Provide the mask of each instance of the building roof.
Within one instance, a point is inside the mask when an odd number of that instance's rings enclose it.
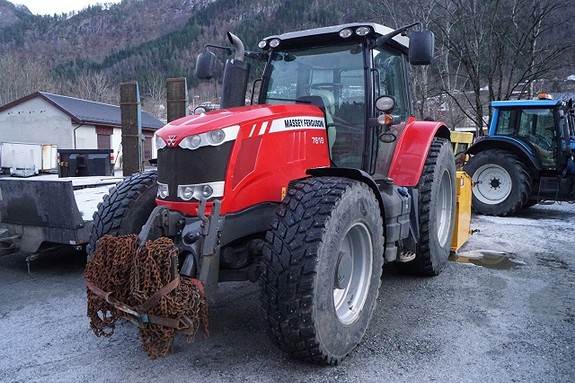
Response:
[[[491,106],[496,108],[517,107],[552,107],[557,105],[561,103],[562,100],[556,99],[549,100],[545,99],[543,100],[516,100],[494,101],[491,102]]]
[[[9,103],[0,107],[0,112],[4,111],[24,102],[34,98],[39,97],[43,99],[71,117],[74,122],[80,124],[90,124],[121,127],[121,121],[120,106],[87,100],[45,92],[39,91]],[[154,117],[149,113],[142,111],[142,128],[151,129],[159,129],[165,125],[162,121]]]

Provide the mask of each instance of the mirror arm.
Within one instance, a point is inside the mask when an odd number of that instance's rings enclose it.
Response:
[[[214,44],[205,44],[204,47],[205,49],[212,48],[221,50],[225,51],[228,55],[231,55],[233,53],[233,49],[232,48]]]
[[[377,47],[381,47],[391,39],[400,34],[404,33],[409,29],[415,26],[420,25],[421,27],[421,22],[416,22],[399,28],[385,35],[381,36],[377,38],[375,43]]]

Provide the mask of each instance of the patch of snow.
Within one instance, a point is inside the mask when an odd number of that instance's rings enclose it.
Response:
[[[575,74],[572,74],[568,76],[567,79],[569,81],[575,81]]]
[[[98,210],[98,205],[108,193],[112,185],[106,185],[104,186],[89,188],[85,188],[74,191],[74,195],[76,200],[77,207],[82,217],[85,221],[91,221],[93,214]]]

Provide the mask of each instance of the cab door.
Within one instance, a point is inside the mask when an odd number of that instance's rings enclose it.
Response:
[[[376,176],[387,176],[393,153],[395,149],[396,141],[395,137],[399,137],[404,127],[411,112],[411,107],[409,95],[409,85],[407,67],[407,62],[404,54],[398,51],[389,48],[372,50],[372,71],[374,87],[374,100],[381,96],[392,96],[395,100],[395,107],[392,113],[397,120],[396,124],[391,126],[389,134],[384,135],[376,139],[376,147],[375,172]],[[375,111],[375,118],[379,112]]]

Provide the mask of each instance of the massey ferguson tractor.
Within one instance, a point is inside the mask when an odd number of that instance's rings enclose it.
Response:
[[[506,216],[539,203],[552,203],[556,201],[575,201],[575,165],[573,156],[575,152],[575,110],[572,100],[565,102],[553,98],[545,93],[541,93],[537,100],[492,101],[492,115],[488,135],[477,140],[466,152],[472,156],[465,167],[466,171],[473,179],[473,209],[480,214]]]
[[[174,120],[157,132],[157,169],[128,177],[106,196],[94,217],[88,268],[106,264],[105,250],[115,246],[119,261],[108,262],[112,269],[87,274],[89,297],[107,303],[111,314],[134,321],[143,332],[154,326],[190,333],[191,318],[161,317],[155,306],[180,305],[177,284],[193,285],[210,300],[220,281],[258,281],[261,286],[261,301],[271,336],[279,347],[297,358],[321,364],[337,364],[360,342],[368,326],[377,301],[384,264],[395,262],[402,271],[428,276],[438,275],[447,264],[454,221],[456,172],[448,128],[441,122],[417,121],[413,115],[409,65],[429,65],[433,54],[434,35],[428,31],[409,31],[415,24],[395,30],[373,23],[354,23],[294,32],[268,37],[259,42],[259,51],[246,51],[240,39],[229,32],[230,47],[208,45],[196,62],[196,76],[202,80],[218,77],[219,56],[228,56],[222,71],[222,109]],[[259,97],[245,106],[251,60],[266,63],[259,83]],[[170,284],[144,294],[141,279],[160,280],[163,274],[171,276]],[[113,274],[118,294],[96,280],[105,273]],[[152,253],[169,243],[169,261],[158,260]],[[154,272],[139,266],[143,258],[153,258]],[[136,242],[107,244],[131,234]],[[130,267],[141,267],[139,274],[124,278]],[[121,294],[133,294],[133,301],[122,301]],[[134,257],[132,266],[124,260]],[[146,255],[138,253],[145,247]]]

